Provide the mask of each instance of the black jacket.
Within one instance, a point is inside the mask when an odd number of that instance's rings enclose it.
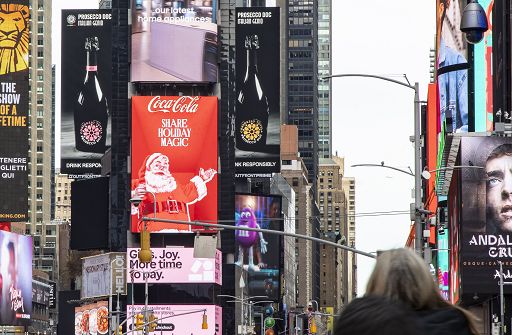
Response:
[[[425,335],[472,335],[469,326],[468,320],[462,312],[455,308],[447,307],[448,308],[443,308],[431,310],[427,310],[415,311],[418,318],[418,325]]]

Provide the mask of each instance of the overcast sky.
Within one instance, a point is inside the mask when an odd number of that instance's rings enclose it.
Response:
[[[363,213],[381,211],[408,211],[413,198],[414,177],[383,168],[360,167],[350,168],[355,164],[384,162],[388,165],[408,170],[409,165],[414,172],[414,154],[413,145],[408,138],[414,134],[413,108],[414,104],[414,90],[377,79],[361,78],[334,78],[332,91],[333,101],[333,150],[345,158],[345,175],[356,177],[356,213]],[[353,1],[333,0],[332,23],[332,74],[355,73],[391,75],[398,80],[397,74],[406,74],[411,83],[420,82],[420,99],[426,100],[429,77],[429,50],[434,47],[435,25],[435,0],[412,1],[408,0],[383,1],[379,0]],[[400,215],[356,217],[356,248],[370,252],[377,250],[404,246],[410,229],[409,213]],[[374,265],[373,259],[358,255],[358,293],[364,293],[367,280]]]
[[[356,213],[383,211],[408,211],[410,203],[415,201],[412,196],[414,179],[410,176],[382,168],[351,168],[350,165],[361,163],[379,163],[383,161],[388,165],[406,169],[409,165],[414,171],[414,157],[413,144],[408,140],[413,133],[413,90],[390,83],[369,78],[339,78],[333,80],[333,150],[345,158],[345,175],[356,177]],[[372,0],[360,1],[332,0],[332,52],[333,74],[348,73],[360,73],[384,75],[392,75],[395,80],[397,74],[406,74],[412,85],[417,80],[420,84],[420,98],[425,101],[429,76],[429,49],[434,47],[435,23],[435,0],[414,1],[408,0],[396,0],[392,1]],[[409,214],[400,215],[356,217],[356,248],[366,251],[404,246],[410,227]],[[52,63],[57,64],[56,99],[57,115],[60,115],[60,9],[65,8],[98,8],[98,0],[82,0],[78,1],[53,1],[52,26]],[[375,261],[363,256],[358,256],[358,293],[363,294],[367,280]],[[56,128],[57,144],[56,157],[60,157],[60,119],[57,118]]]

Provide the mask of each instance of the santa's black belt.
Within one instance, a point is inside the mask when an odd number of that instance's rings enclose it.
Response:
[[[156,202],[156,209],[157,213],[162,212],[175,213],[186,212],[187,207],[185,203],[174,200],[166,200],[168,201]],[[154,214],[155,203],[151,202],[149,203],[144,203],[143,215]]]

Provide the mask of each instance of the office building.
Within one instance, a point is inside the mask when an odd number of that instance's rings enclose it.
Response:
[[[29,96],[29,125],[29,187],[28,191],[29,211],[29,219],[26,225],[26,233],[33,236],[34,249],[33,262],[34,268],[39,269],[49,274],[49,280],[55,280],[57,274],[55,273],[56,265],[55,249],[57,244],[56,225],[51,223],[52,214],[52,177],[55,164],[53,155],[54,149],[54,116],[53,103],[51,51],[52,44],[51,40],[52,2],[48,0],[41,0],[37,1],[30,1],[31,9],[31,28],[29,64],[29,83],[30,87]]]
[[[332,133],[331,90],[331,80],[318,80],[318,154],[320,160],[330,158],[332,150]],[[332,0],[318,0],[318,79],[330,75],[331,75],[331,18]]]
[[[317,23],[317,1],[311,0],[289,0],[288,5],[288,110],[288,123],[298,126],[298,148],[302,159],[308,171],[308,180],[316,194],[316,179],[318,171],[318,144],[319,140],[318,133],[318,91],[317,76],[318,72],[317,51],[318,30]]]

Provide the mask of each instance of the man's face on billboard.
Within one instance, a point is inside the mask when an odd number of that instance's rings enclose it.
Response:
[[[162,155],[154,160],[151,165],[150,169],[152,173],[157,174],[169,174],[169,161],[167,157]]]
[[[487,200],[486,205],[487,215],[487,219],[492,221],[500,230],[512,232],[512,200],[511,196],[512,190],[512,155],[501,155],[501,156],[494,158],[488,160],[486,164],[487,186]]]

